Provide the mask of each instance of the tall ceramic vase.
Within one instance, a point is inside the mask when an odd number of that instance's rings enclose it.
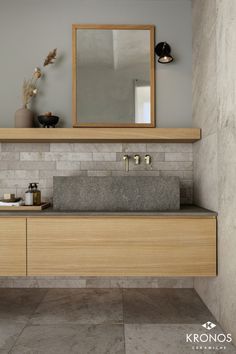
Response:
[[[25,106],[20,109],[17,110],[15,114],[15,127],[18,128],[33,128],[34,126],[34,113]]]

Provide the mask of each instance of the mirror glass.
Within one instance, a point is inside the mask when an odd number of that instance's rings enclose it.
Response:
[[[154,119],[154,115],[151,97],[152,97],[153,83],[152,76],[155,70],[151,70],[152,64],[151,41],[151,32],[147,29],[111,29],[77,28],[75,38],[76,42],[75,51],[75,67],[76,71],[75,76],[76,80],[75,85],[75,95],[74,99],[76,106],[74,110],[75,116],[73,126],[153,126]]]

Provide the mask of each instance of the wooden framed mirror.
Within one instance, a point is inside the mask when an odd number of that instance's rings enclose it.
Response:
[[[73,114],[73,127],[155,127],[155,55],[154,51],[155,43],[155,27],[151,25],[85,25],[73,24],[72,29],[72,90],[73,100],[72,104]]]

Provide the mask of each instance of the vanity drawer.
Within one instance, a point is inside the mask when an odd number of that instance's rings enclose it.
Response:
[[[0,218],[0,276],[26,276],[26,218]]]
[[[148,217],[109,217],[96,217],[28,218],[28,275],[69,275],[92,276],[216,276],[216,221],[215,217],[203,218],[176,218],[170,217],[166,218]]]

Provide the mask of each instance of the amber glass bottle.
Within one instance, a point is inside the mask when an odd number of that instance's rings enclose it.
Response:
[[[41,205],[41,192],[38,188],[38,183],[34,183],[33,186],[33,204],[37,206]]]

